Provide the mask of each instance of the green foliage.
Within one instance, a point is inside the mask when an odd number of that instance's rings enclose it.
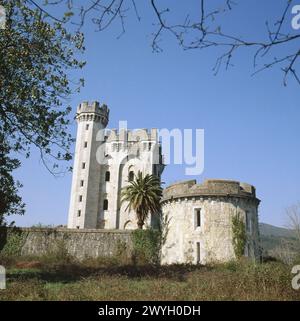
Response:
[[[144,176],[140,170],[134,180],[129,183],[122,191],[121,199],[121,203],[127,202],[128,204],[126,210],[130,210],[133,209],[136,213],[137,218],[137,222],[139,229],[142,229],[149,212],[154,214],[158,214],[161,209],[160,204],[160,200],[162,196],[162,189],[160,180],[157,176],[148,174]]]
[[[1,4],[6,10],[6,28],[0,31],[0,146],[5,146],[0,152],[0,220],[3,220],[3,214],[21,214],[25,211],[21,200],[17,195],[19,184],[12,179],[11,172],[20,166],[20,162],[10,157],[10,153],[20,152],[27,157],[30,157],[31,145],[36,147],[45,166],[52,172],[58,171],[58,161],[71,159],[69,148],[73,142],[72,136],[68,133],[69,115],[71,108],[66,106],[66,99],[83,85],[82,80],[76,82],[71,72],[84,66],[84,62],[78,60],[77,55],[84,51],[83,40],[83,35],[79,32],[72,34],[67,31],[62,23],[52,19],[36,7],[31,1],[15,0],[2,0]]]
[[[244,254],[246,242],[247,240],[245,224],[238,214],[232,217],[232,233],[233,235],[232,242],[235,255],[237,258],[241,258]]]
[[[140,264],[160,264],[161,237],[161,233],[159,230],[151,229],[141,230],[143,229],[138,229],[133,231],[132,235],[133,249],[133,262]]]
[[[5,228],[1,228],[0,232],[1,234],[5,234],[5,238],[3,240],[1,237],[1,243],[4,242],[0,246],[1,251],[1,255],[6,256],[19,256],[21,255],[21,251],[27,236],[27,233],[16,228],[9,229]]]
[[[11,215],[20,214],[20,215],[24,214],[24,205],[21,198],[18,194],[18,188],[21,187],[20,183],[17,181],[15,181],[12,175],[13,170],[14,170],[20,166],[20,162],[16,159],[14,159],[9,156],[10,148],[0,131],[0,226],[6,226],[6,221],[4,215],[8,216]]]

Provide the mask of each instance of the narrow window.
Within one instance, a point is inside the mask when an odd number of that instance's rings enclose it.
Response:
[[[83,187],[84,185],[84,180],[81,180],[80,183],[80,187]]]
[[[200,264],[201,259],[200,246],[200,242],[196,242],[196,263],[199,264]]]
[[[108,171],[106,171],[105,177],[105,181],[108,182],[110,181],[110,172]]]
[[[134,171],[131,171],[129,172],[128,181],[131,182],[134,180]]]
[[[89,143],[85,142],[84,143],[84,148],[87,148],[87,144]]]
[[[152,145],[151,141],[148,146],[148,150],[151,151]]]
[[[89,124],[86,124],[86,130],[90,129],[89,128]]]
[[[81,227],[78,226],[75,228],[79,229]]]
[[[85,162],[83,162],[82,165],[82,169],[85,169]]]
[[[83,198],[81,194],[79,197],[79,202],[83,202],[82,201]]]
[[[77,216],[80,217],[81,215],[81,210],[78,210]]]
[[[108,210],[108,201],[106,198],[103,202],[103,210]]]
[[[195,228],[200,227],[201,227],[201,209],[195,209]]]

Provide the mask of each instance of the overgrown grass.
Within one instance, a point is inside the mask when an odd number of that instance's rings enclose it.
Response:
[[[232,262],[225,264],[217,264],[209,266],[174,265],[168,266],[146,265],[137,265],[121,262],[114,258],[87,259],[81,262],[71,259],[65,260],[52,257],[45,258],[29,257],[7,258],[1,257],[0,265],[5,265],[7,269],[7,290],[0,290],[0,300],[300,300],[300,291],[293,290],[291,286],[291,267],[279,262],[272,262],[261,264],[254,264],[248,261]]]

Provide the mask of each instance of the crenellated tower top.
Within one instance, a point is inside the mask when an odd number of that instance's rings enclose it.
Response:
[[[109,110],[107,106],[108,105],[102,104],[101,107],[99,101],[95,101],[90,103],[88,102],[82,102],[82,103],[78,105],[77,110],[76,117],[77,121],[91,121],[100,122],[106,127],[108,123],[109,119]]]

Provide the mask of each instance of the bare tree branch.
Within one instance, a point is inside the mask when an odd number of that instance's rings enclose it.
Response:
[[[152,34],[152,38],[151,45],[154,52],[162,52],[161,41],[165,33],[170,33],[184,50],[190,50],[194,49],[202,50],[210,48],[220,48],[224,51],[216,58],[216,62],[213,68],[214,73],[217,74],[223,65],[226,69],[233,65],[233,60],[238,51],[244,48],[253,48],[253,65],[255,70],[252,75],[255,75],[260,72],[277,66],[283,73],[283,84],[286,85],[289,77],[294,78],[298,84],[300,84],[298,72],[299,54],[298,50],[291,54],[290,44],[293,44],[299,48],[299,44],[300,34],[291,34],[285,31],[289,21],[292,3],[292,0],[281,0],[282,4],[282,11],[278,13],[278,18],[275,18],[273,23],[268,21],[266,23],[266,29],[265,40],[246,40],[242,37],[238,35],[229,34],[221,30],[225,27],[218,23],[218,18],[221,14],[228,13],[236,7],[238,3],[231,0],[223,0],[223,4],[220,7],[220,1],[215,1],[199,0],[199,7],[198,18],[192,19],[191,16],[192,12],[188,13],[184,20],[178,23],[169,23],[177,15],[169,8],[161,7],[163,2],[159,0],[149,0],[150,8],[152,8],[155,18],[155,30]],[[71,0],[54,0],[49,4],[65,4],[69,10],[79,11],[79,21],[75,22],[81,29],[88,17],[97,27],[97,31],[102,31],[106,29],[116,20],[121,21],[121,32],[120,36],[125,33],[125,13],[131,9],[133,10],[138,21],[142,21],[138,8],[139,3],[135,0],[90,0],[86,1],[86,5],[76,8]],[[287,52],[285,57],[277,58],[276,53],[277,48]],[[46,10],[37,5],[35,1],[29,0],[39,8],[44,11]],[[261,34],[257,38],[262,39]],[[243,28],[240,26],[239,31]],[[215,3],[216,7],[212,7]]]

